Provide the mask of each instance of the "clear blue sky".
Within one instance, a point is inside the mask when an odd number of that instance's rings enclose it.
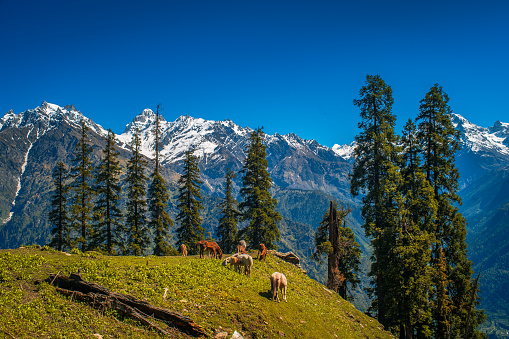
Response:
[[[340,1],[215,0],[131,1],[28,1],[0,0],[0,116],[12,109],[17,113],[39,106],[43,100],[62,106],[72,104],[97,123],[118,133],[123,132],[125,125],[145,108],[155,108],[158,103],[163,103],[165,119],[172,120],[185,113],[197,118],[218,120],[231,119],[239,125],[253,127],[264,126],[266,133],[295,133],[306,139],[314,139],[325,145],[350,143],[358,132],[359,112],[352,104],[367,74],[379,74],[392,87],[395,100],[394,112],[398,117],[398,133],[405,121],[417,114],[419,102],[434,83],[439,83],[451,97],[450,106],[475,124],[488,127],[498,120],[509,122],[509,1]]]

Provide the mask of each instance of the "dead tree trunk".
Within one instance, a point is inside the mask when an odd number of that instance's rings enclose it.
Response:
[[[102,309],[110,308],[118,311],[125,316],[131,317],[152,328],[166,335],[170,333],[156,325],[148,319],[151,318],[161,321],[186,333],[195,336],[202,336],[206,335],[205,330],[191,319],[177,313],[152,305],[145,301],[140,300],[130,295],[126,295],[114,292],[100,285],[83,280],[80,274],[72,274],[68,277],[60,276],[51,274],[46,281],[56,286],[58,292],[78,300],[83,301],[95,308]]]
[[[328,275],[327,286],[328,288],[337,292],[338,287],[336,274],[339,272],[338,265],[338,243],[339,239],[338,228],[337,212],[333,205],[333,201],[330,202],[329,219],[329,240],[332,246],[333,251],[328,257]]]
[[[339,263],[345,260],[345,256],[349,251],[351,243],[340,236],[340,224],[345,222],[345,218],[352,210],[343,208],[338,212],[332,201],[330,202],[329,217],[329,241],[333,250],[328,257],[328,276],[327,287],[337,293],[346,300],[347,294],[345,272],[341,272],[340,267],[344,268],[344,265]]]

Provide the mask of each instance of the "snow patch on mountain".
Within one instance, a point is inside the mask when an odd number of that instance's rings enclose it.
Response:
[[[30,135],[32,132],[34,127],[32,126],[30,130],[27,135],[27,140],[29,140],[29,146],[26,153],[25,154],[24,159],[24,163],[22,164],[21,171],[20,175],[17,180],[17,184],[16,191],[14,199],[12,203],[11,211],[9,213],[8,217],[0,223],[0,224],[4,224],[10,221],[11,220],[13,215],[14,215],[14,209],[16,204],[16,200],[22,187],[21,184],[21,180],[25,171],[28,161],[28,157],[33,146],[34,142],[30,142]],[[45,134],[39,135],[39,131],[37,130],[36,142],[38,140],[40,136],[44,135]]]

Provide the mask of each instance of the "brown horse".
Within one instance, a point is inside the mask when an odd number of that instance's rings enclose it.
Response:
[[[181,244],[180,247],[180,251],[182,255],[183,256],[187,256],[187,248],[185,244]]]
[[[219,246],[216,242],[209,242],[205,240],[202,240],[197,243],[197,247],[199,248],[200,254],[200,258],[204,258],[205,256],[205,252],[214,253],[214,257],[217,258],[222,259],[223,254]]]
[[[261,262],[262,259],[265,263],[266,254],[267,256],[267,251],[266,247],[262,242],[259,246],[258,254],[258,258]]]
[[[214,257],[218,259],[222,259],[223,254],[222,251],[219,246],[216,242],[207,242],[206,250],[210,252],[214,252]]]

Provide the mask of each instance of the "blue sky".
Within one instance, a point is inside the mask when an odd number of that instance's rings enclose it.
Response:
[[[12,109],[17,113],[39,106],[43,100],[62,106],[71,104],[105,128],[121,133],[128,122],[145,108],[155,108],[158,103],[163,104],[165,118],[172,121],[184,113],[199,118],[218,120],[230,119],[242,126],[256,127],[263,126],[266,133],[295,133],[306,139],[314,139],[327,146],[350,143],[358,132],[359,110],[352,104],[367,74],[379,74],[392,88],[395,101],[393,111],[398,117],[398,133],[405,121],[417,114],[419,102],[434,83],[439,83],[450,96],[452,109],[478,125],[491,126],[497,119],[509,123],[509,1],[318,1],[211,0],[137,1],[20,1],[0,0],[0,116]]]

